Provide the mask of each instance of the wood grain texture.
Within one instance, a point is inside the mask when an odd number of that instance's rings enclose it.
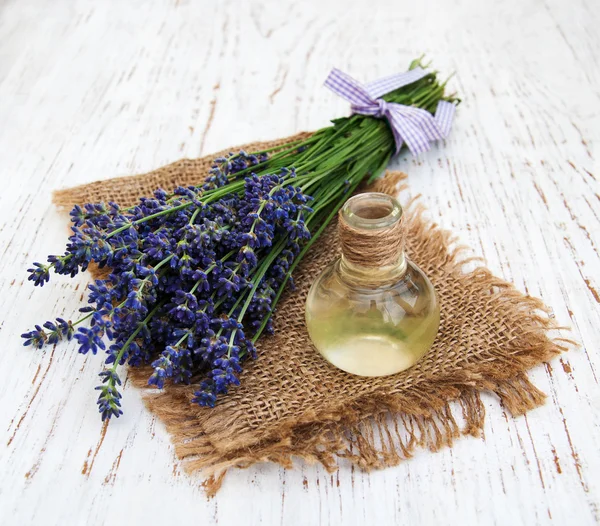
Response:
[[[202,524],[511,524],[594,524],[600,521],[600,356],[600,190],[597,146],[600,140],[600,34],[600,9],[594,0],[430,0],[407,2],[353,0],[175,1],[127,1],[12,0],[0,2],[0,338],[0,516],[2,524],[138,524],[192,521]],[[65,221],[50,204],[51,190],[117,175],[147,171],[182,157],[194,157],[231,145],[315,129],[348,111],[346,103],[321,87],[326,74],[334,65],[365,81],[397,71],[425,50],[442,72],[457,71],[451,85],[464,97],[450,139],[417,161],[404,154],[394,165],[408,172],[413,193],[421,193],[433,216],[486,259],[490,268],[528,293],[543,298],[581,347],[531,374],[535,383],[550,395],[546,406],[513,420],[491,396],[484,399],[488,416],[482,439],[464,439],[436,454],[423,451],[397,468],[366,474],[345,467],[332,476],[319,467],[300,465],[290,472],[268,464],[229,474],[218,497],[207,501],[196,478],[182,474],[163,427],[145,410],[137,391],[125,386],[125,416],[103,428],[96,411],[94,386],[100,366],[99,357],[77,355],[73,343],[39,352],[22,349],[18,334],[51,316],[73,317],[81,304],[87,278],[54,281],[36,291],[25,281],[27,264],[63,249]]]

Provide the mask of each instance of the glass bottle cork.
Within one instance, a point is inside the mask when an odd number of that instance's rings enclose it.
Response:
[[[339,235],[342,251],[342,256],[326,268],[311,286],[306,302],[306,321],[309,334],[318,351],[333,365],[349,373],[364,376],[385,376],[405,370],[415,364],[430,348],[438,331],[440,317],[438,300],[432,284],[422,271],[404,255],[404,234],[401,205],[393,198],[383,193],[366,193],[354,196],[345,203],[339,214]]]

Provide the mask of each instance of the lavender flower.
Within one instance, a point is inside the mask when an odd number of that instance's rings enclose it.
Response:
[[[64,339],[71,340],[74,333],[74,328],[72,323],[68,322],[61,318],[57,318],[55,323],[48,321],[43,324],[43,328],[38,325],[35,326],[35,330],[22,334],[21,337],[25,339],[24,345],[29,346],[30,345],[37,348],[41,348],[46,344],[54,344]]]

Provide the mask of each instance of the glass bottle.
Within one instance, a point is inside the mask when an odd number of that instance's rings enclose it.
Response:
[[[366,193],[354,196],[345,203],[339,214],[339,232],[342,255],[325,269],[313,284],[308,294],[306,305],[306,321],[309,334],[317,350],[333,365],[349,373],[362,376],[385,376],[405,370],[415,364],[431,347],[438,331],[440,317],[438,300],[432,284],[419,267],[404,256],[404,231],[402,224],[402,208],[394,198],[382,193]]]

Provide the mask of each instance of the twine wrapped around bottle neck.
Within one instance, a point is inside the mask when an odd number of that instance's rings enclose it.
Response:
[[[396,265],[403,259],[405,236],[402,217],[402,208],[396,200],[386,194],[372,193],[366,193],[355,196],[348,200],[339,212],[338,233],[344,259],[355,266],[371,268],[378,268]]]

